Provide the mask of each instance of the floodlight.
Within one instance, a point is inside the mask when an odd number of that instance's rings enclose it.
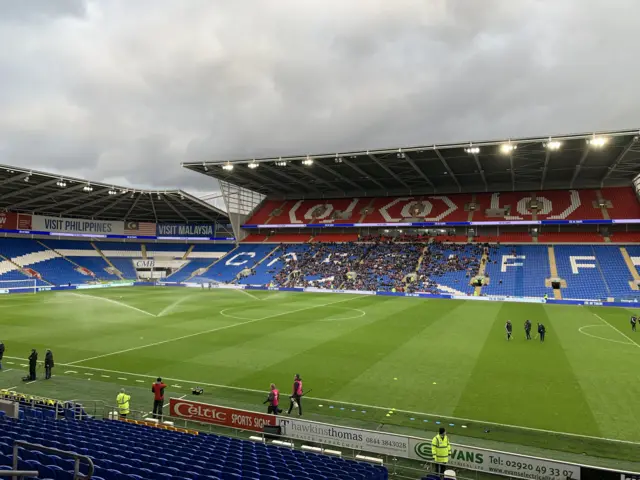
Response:
[[[562,142],[558,141],[554,141],[550,140],[545,144],[544,145],[547,149],[552,150],[559,150],[562,144]]]
[[[469,154],[473,154],[474,155],[480,153],[480,148],[478,147],[470,147],[465,149],[465,152]]]
[[[57,183],[56,181],[56,185],[62,188],[66,187],[67,185],[67,184],[64,180],[60,179]]]
[[[506,154],[510,154],[515,150],[517,149],[517,145],[513,144],[509,142],[501,145],[500,148],[501,153]]]
[[[30,177],[28,176],[24,178],[25,183],[26,182],[29,182],[30,181]]]
[[[234,167],[233,166],[231,163],[227,162],[222,168],[227,171],[229,171],[233,170]]]
[[[313,159],[310,157],[308,155],[306,159],[302,161],[302,164],[306,166],[311,166],[313,163]]]
[[[596,148],[600,148],[604,147],[607,143],[609,138],[605,137],[597,136],[593,136],[588,142],[590,146]]]
[[[287,165],[287,161],[285,161],[280,158],[279,159],[279,160],[275,162],[275,165],[281,167],[286,167]]]
[[[246,166],[251,169],[255,169],[259,167],[259,164],[257,162],[253,161]]]

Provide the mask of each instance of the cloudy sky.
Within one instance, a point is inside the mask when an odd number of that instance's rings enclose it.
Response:
[[[0,18],[0,162],[120,184],[205,191],[213,189],[210,180],[180,168],[180,162],[296,153],[301,154],[458,141],[640,127],[640,68],[637,61],[640,42],[640,0],[250,0],[234,1],[178,0],[6,0]]]

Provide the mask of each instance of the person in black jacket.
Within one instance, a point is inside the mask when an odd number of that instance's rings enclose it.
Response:
[[[29,372],[28,381],[35,381],[36,379],[36,368],[38,356],[37,350],[33,349],[32,348],[30,356],[28,357],[29,365]]]
[[[45,379],[50,379],[52,375],[52,369],[54,366],[54,361],[52,351],[49,349],[46,350],[44,365],[45,367]]]
[[[0,339],[0,370],[2,370],[2,361],[5,350],[5,346],[3,342]]]

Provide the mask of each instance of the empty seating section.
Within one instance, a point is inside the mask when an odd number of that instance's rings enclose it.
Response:
[[[541,243],[604,243],[604,237],[600,234],[596,232],[540,232],[538,235],[538,242]]]
[[[278,234],[272,235],[268,237],[267,242],[272,243],[303,243],[308,242],[311,238],[310,233],[305,233],[297,234]]]
[[[609,200],[613,207],[607,210],[610,218],[616,219],[633,218],[635,219],[640,218],[640,204],[632,188],[628,187],[615,187],[602,189],[602,195],[605,200]]]
[[[264,234],[250,234],[241,242],[245,243],[256,243],[263,242],[267,239],[268,235]]]
[[[469,221],[469,210],[464,208],[471,203],[473,198],[471,194],[452,194],[397,197],[369,198],[274,201],[266,201],[246,223],[276,225],[281,224],[340,223],[386,223],[414,221]],[[601,219],[606,218],[598,203],[598,192],[606,200],[612,201],[612,208],[606,208],[610,218],[640,218],[640,205],[631,187],[616,187],[599,190],[577,190],[529,192],[481,193],[475,196],[476,207],[470,220],[477,221],[520,220],[558,220]],[[530,208],[534,197],[538,208]],[[487,214],[488,209],[493,209],[495,214]],[[505,216],[499,214],[499,209],[504,209]]]
[[[271,217],[269,224],[294,224],[298,223],[302,224],[325,223],[356,223],[360,216],[359,209],[363,208],[366,204],[361,199],[355,198],[353,199],[311,200],[288,201],[282,209],[279,215]],[[275,210],[272,207],[270,214]],[[253,218],[252,221],[247,223],[253,223]]]
[[[212,259],[206,258],[204,259],[189,259],[187,264],[180,269],[166,277],[166,280],[170,282],[174,282],[178,283],[187,281],[191,277],[196,274],[201,269],[205,269],[211,265],[216,259]]]
[[[107,272],[109,265],[91,243],[86,241],[60,240],[43,240],[43,244],[77,265],[87,269],[94,274],[95,279],[108,281],[120,279],[117,275]],[[92,280],[94,278],[89,278],[85,276],[84,281]],[[60,280],[64,283],[65,278],[61,276]],[[66,283],[73,283],[70,278]]]
[[[567,281],[567,288],[562,290],[563,298],[580,299],[604,299],[611,296],[610,290],[593,247],[584,245],[575,245],[567,246],[563,245],[554,247],[559,276]],[[609,249],[614,253],[619,248],[613,247],[602,247]]]
[[[241,244],[238,248],[229,253],[226,257],[222,259],[212,266],[208,271],[197,277],[196,281],[205,281],[228,282],[235,280],[236,276],[243,270],[247,268],[251,269],[271,251],[276,246],[272,245],[248,244]]]
[[[314,236],[313,235],[312,242],[353,242],[358,241],[359,237],[358,233],[342,233],[334,234],[326,233],[322,233]]]
[[[489,259],[486,266],[485,273],[489,278],[489,284],[483,287],[482,292],[488,295],[500,295],[524,297],[528,296],[541,298],[544,294],[553,295],[552,289],[545,287],[545,279],[550,278],[550,271],[547,247],[543,246],[517,246],[492,246],[489,250]]]
[[[149,243],[145,245],[148,258],[162,257],[167,258],[182,258],[191,245],[182,243],[180,244],[171,244]]]
[[[266,200],[258,207],[248,223],[261,224],[274,223],[278,223],[273,221],[274,216],[280,216],[278,215],[274,215],[277,210],[284,204],[292,202],[284,202],[280,200]]]
[[[634,279],[620,251],[620,247],[600,246],[594,246],[593,249],[599,265],[606,274],[606,280],[611,296],[616,297],[627,297],[631,296],[635,297],[640,296],[640,292],[634,291],[630,288],[629,282]]]
[[[609,235],[611,242],[618,243],[640,243],[640,232],[614,232]]]
[[[96,468],[94,478],[108,480],[133,479],[144,480],[171,479],[190,480],[295,480],[299,479],[328,480],[385,480],[389,477],[386,468],[358,462],[214,435],[193,435],[116,421],[88,420],[84,421],[16,420],[0,417],[0,465],[9,466],[11,459],[12,445],[15,440],[22,440],[90,456]],[[21,448],[19,467],[26,470],[38,470],[41,478],[60,480],[72,480],[73,460]]]
[[[422,196],[413,196],[395,198],[391,197],[375,199],[372,206],[372,212],[364,218],[363,223],[381,223],[406,222],[411,220],[418,221],[467,221],[468,213],[465,209],[465,204],[471,202],[471,195],[465,194],[442,196],[438,195]]]

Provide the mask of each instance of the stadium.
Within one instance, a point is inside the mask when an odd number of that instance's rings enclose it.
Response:
[[[5,165],[0,166],[0,311],[0,340],[5,347],[0,374],[0,468],[39,478],[152,479],[304,479],[467,478],[603,479],[636,478],[640,469],[640,418],[637,411],[639,338],[629,320],[640,315],[640,130],[630,130],[287,157],[183,163],[183,167],[219,181],[224,210],[186,192],[139,190]],[[431,439],[445,426],[453,447],[443,478],[433,462]],[[165,384],[162,415],[154,415],[151,387],[159,376]],[[266,400],[272,382],[281,392],[280,415],[267,414]],[[295,374],[304,381],[304,391],[287,413]],[[46,378],[43,362],[47,349],[56,357],[50,378]],[[538,326],[527,340],[523,326],[526,319]],[[122,388],[129,397],[125,413],[117,397]],[[513,335],[507,339],[505,322],[513,321]],[[39,360],[27,360],[34,348]]]

